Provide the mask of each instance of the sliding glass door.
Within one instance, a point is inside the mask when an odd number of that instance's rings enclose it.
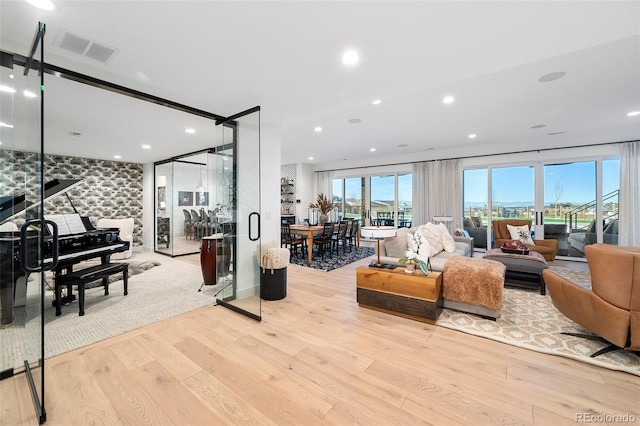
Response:
[[[463,206],[464,228],[474,239],[475,247],[480,249],[493,247],[493,236],[490,224],[492,220],[515,219],[531,220],[535,239],[558,239],[558,255],[584,259],[584,246],[598,242],[617,244],[618,238],[617,226],[618,218],[619,159],[594,159],[562,163],[548,162],[509,166],[499,166],[464,170],[464,197]]]

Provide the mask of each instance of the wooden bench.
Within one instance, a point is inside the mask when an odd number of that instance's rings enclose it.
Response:
[[[108,276],[122,272],[124,284],[124,295],[128,295],[128,263],[106,263],[58,276],[55,283],[56,311],[56,316],[61,315],[61,307],[62,303],[61,292],[63,286],[67,286],[67,294],[70,295],[72,286],[77,284],[79,299],[79,315],[84,316],[85,284],[101,279],[105,295],[109,294],[109,287]]]

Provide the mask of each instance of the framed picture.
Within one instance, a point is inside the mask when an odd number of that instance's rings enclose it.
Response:
[[[196,205],[199,206],[208,206],[209,204],[209,194],[210,193],[202,191],[204,192],[197,192],[196,195]]]
[[[193,202],[194,194],[193,192],[185,191],[179,191],[178,194],[178,205],[181,206],[193,206]]]

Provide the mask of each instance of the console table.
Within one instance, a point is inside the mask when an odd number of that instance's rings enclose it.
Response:
[[[356,271],[357,301],[359,306],[411,319],[434,324],[441,312],[443,304],[442,291],[442,276],[440,272],[431,272],[426,276],[420,271],[416,271],[412,274],[405,273],[404,268],[386,269],[362,267],[358,267]]]

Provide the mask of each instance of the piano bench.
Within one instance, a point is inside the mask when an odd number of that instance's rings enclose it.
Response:
[[[102,286],[104,286],[104,294],[108,296],[109,292],[108,287],[109,287],[108,276],[122,272],[124,285],[124,295],[128,295],[128,263],[107,263],[76,271],[58,276],[55,283],[56,311],[56,316],[61,315],[61,290],[64,285],[69,289],[68,294],[71,294],[71,285],[77,285],[79,298],[79,315],[84,316],[85,284],[91,282],[102,279]]]

